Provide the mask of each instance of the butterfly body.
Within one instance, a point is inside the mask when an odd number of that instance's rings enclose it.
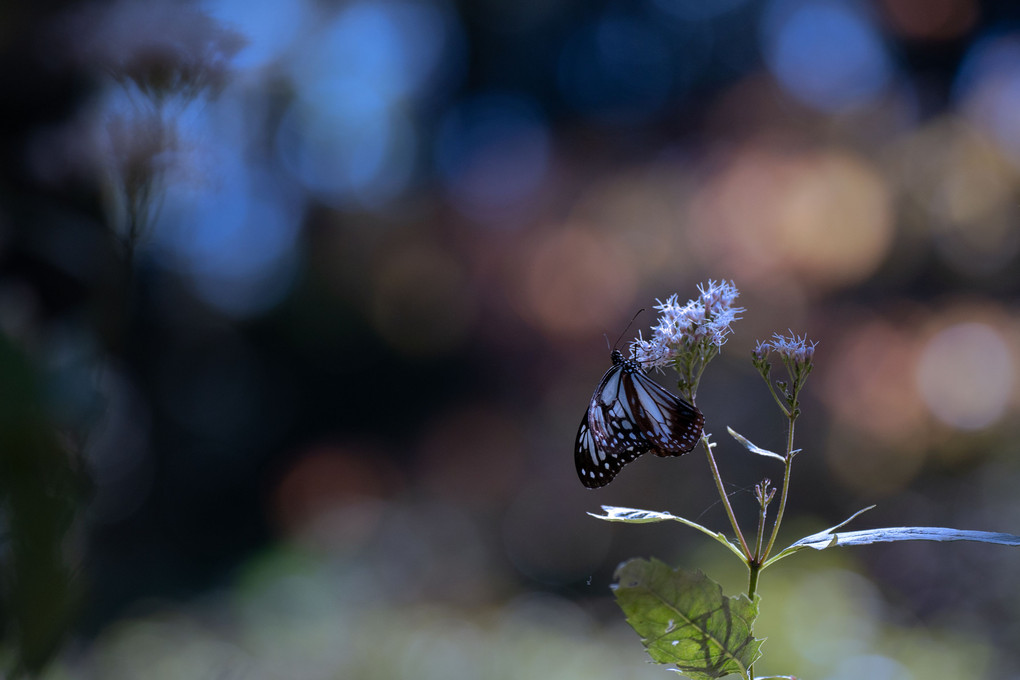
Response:
[[[625,465],[646,452],[660,456],[679,456],[693,449],[701,435],[704,419],[699,410],[661,387],[645,374],[637,362],[624,358],[620,350],[614,350],[611,355],[613,366],[606,372],[594,393],[580,425],[575,443],[575,465],[582,484],[590,489],[607,485]]]

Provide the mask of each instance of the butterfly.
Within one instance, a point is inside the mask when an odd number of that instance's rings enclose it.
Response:
[[[626,464],[647,452],[660,456],[679,456],[693,449],[701,435],[704,417],[697,408],[669,392],[648,377],[636,361],[626,359],[618,349],[611,352],[613,365],[605,374],[595,391],[579,427],[574,450],[576,469],[582,484],[589,489],[607,485]]]

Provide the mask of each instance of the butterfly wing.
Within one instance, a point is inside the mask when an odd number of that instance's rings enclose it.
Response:
[[[597,448],[613,455],[620,456],[633,454],[628,461],[649,450],[651,446],[634,419],[627,396],[629,390],[628,384],[631,380],[630,371],[627,362],[621,359],[606,373],[592,397],[588,411],[588,423],[591,435]]]
[[[588,488],[597,488],[607,485],[625,465],[650,449],[646,441],[618,452],[610,452],[597,445],[589,425],[589,412],[586,411],[581,421],[575,444],[575,464],[578,475],[583,485]]]
[[[587,488],[597,488],[608,484],[626,464],[649,451],[659,456],[679,456],[693,449],[701,435],[704,419],[699,410],[663,388],[646,375],[636,362],[624,359],[619,351],[614,351],[612,357],[614,365],[606,372],[594,393],[580,425],[575,443],[575,464],[579,478]]]
[[[692,450],[700,438],[705,419],[698,409],[663,388],[637,368],[631,371],[629,366],[624,371],[624,378],[621,383],[625,399],[632,422],[650,444],[650,449],[658,456],[679,456]]]

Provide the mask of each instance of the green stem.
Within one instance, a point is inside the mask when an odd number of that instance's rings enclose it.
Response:
[[[780,397],[775,390],[775,386],[770,378],[766,378],[765,380],[771,394],[783,413],[788,417],[790,417],[791,413],[786,403]]]
[[[767,505],[763,502],[761,508],[756,539],[756,545],[754,557],[747,564],[749,572],[747,597],[750,601],[754,602],[759,577],[763,562],[761,551],[764,534],[764,530],[767,513]],[[754,680],[754,667],[752,663],[748,670],[748,680]]]
[[[761,561],[764,562],[768,557],[775,543],[784,514],[788,495],[793,458],[794,458],[793,447],[796,415],[791,415],[789,421],[787,444],[785,454],[785,466],[783,483],[778,512],[775,520],[770,538],[764,552],[761,556]]]
[[[697,390],[697,386],[699,385],[701,377],[707,365],[712,358],[714,358],[716,352],[714,352],[704,358],[700,363],[697,373],[697,375],[693,376],[692,387],[692,396]]]
[[[747,596],[750,601],[754,602],[759,576],[762,566],[763,561],[761,553],[767,514],[767,505],[764,501],[764,488],[756,538],[756,545],[754,557],[748,563],[749,574],[748,581],[748,589]],[[754,680],[754,667],[752,663],[748,670],[748,676],[749,680]]]
[[[715,481],[719,494],[736,536],[746,557],[748,562],[752,561],[753,557],[738,524],[733,510],[726,493],[720,473],[713,454],[711,445],[707,437],[703,435],[701,441],[705,450],[713,477]]]
[[[754,560],[759,563],[763,561],[762,548],[764,537],[765,526],[767,515],[767,505],[764,499],[765,492],[763,488],[761,499],[762,504],[756,536],[756,545],[754,555]]]
[[[748,599],[753,603],[755,599],[755,595],[758,583],[758,580],[761,568],[761,562],[756,558],[749,561],[748,566],[749,571],[748,594]],[[752,663],[748,670],[748,680],[754,680],[754,667]]]

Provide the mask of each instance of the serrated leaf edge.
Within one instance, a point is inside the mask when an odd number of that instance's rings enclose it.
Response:
[[[677,614],[679,618],[707,636],[723,652],[725,657],[731,660],[741,669],[742,673],[746,675],[749,667],[755,663],[762,655],[761,648],[766,639],[754,637],[753,624],[758,615],[757,596],[753,602],[744,594],[729,596],[724,593],[721,585],[706,575],[702,570],[698,569],[693,572],[695,576],[707,582],[717,589],[721,598],[741,604],[746,603],[753,607],[754,616],[749,621],[744,617],[740,617],[746,625],[750,639],[749,645],[753,647],[752,657],[749,663],[745,664],[719,640],[715,636],[699,627],[698,624],[666,600],[656,591],[646,586],[645,589],[661,602],[663,606]],[[659,565],[674,573],[680,573],[674,569],[664,562],[655,558],[645,560],[653,565]],[[641,638],[647,652],[648,645],[664,638],[665,634],[656,638]],[[620,564],[613,577],[618,578],[620,570],[627,564],[639,558],[633,558]],[[673,662],[682,673],[697,669],[685,669],[677,663]],[[632,616],[626,616],[628,623],[632,620]],[[614,592],[620,584],[614,584]]]

